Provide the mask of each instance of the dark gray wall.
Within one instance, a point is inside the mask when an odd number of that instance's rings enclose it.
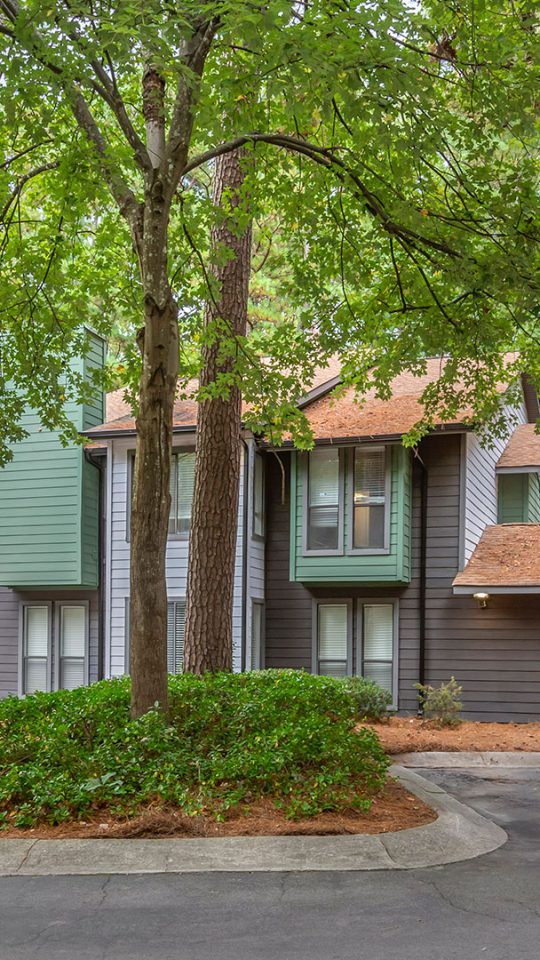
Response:
[[[540,718],[540,597],[492,597],[487,609],[481,611],[471,597],[454,597],[451,585],[458,568],[459,554],[460,480],[460,436],[450,435],[427,438],[422,444],[420,453],[429,473],[427,536],[426,680],[437,685],[454,675],[463,686],[464,716],[472,719],[523,720]],[[418,676],[419,611],[420,471],[416,465],[413,472],[412,580],[407,587],[378,589],[325,586],[308,589],[301,584],[289,582],[289,454],[282,454],[287,471],[286,504],[281,504],[281,474],[275,458],[268,458],[268,506],[266,634],[266,666],[311,669],[312,599],[326,596],[399,598],[399,707],[401,711],[414,712],[418,703],[413,685]]]

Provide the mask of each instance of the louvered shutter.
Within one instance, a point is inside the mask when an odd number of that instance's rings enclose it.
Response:
[[[86,606],[62,605],[60,609],[60,615],[59,684],[60,688],[70,690],[85,684],[86,635],[87,631],[86,626]]]
[[[24,651],[23,674],[23,692],[29,694],[47,689],[48,662],[49,652],[49,606],[30,606],[26,605],[23,609],[23,643]]]
[[[177,453],[177,487],[176,492],[177,504],[176,508],[177,512],[177,532],[188,532],[190,528],[195,472],[195,452]]]
[[[393,691],[394,620],[394,609],[392,604],[365,604],[363,610],[363,675],[391,692]]]
[[[320,674],[338,677],[346,676],[347,672],[348,648],[348,608],[346,604],[318,604],[318,669]]]
[[[167,606],[167,656],[168,672],[175,674],[183,672],[184,652],[185,620],[185,602],[169,602]]]

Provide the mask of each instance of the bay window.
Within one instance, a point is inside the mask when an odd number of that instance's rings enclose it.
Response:
[[[352,541],[353,549],[368,550],[383,550],[386,545],[386,452],[384,447],[367,447],[354,448],[353,483],[353,536]]]

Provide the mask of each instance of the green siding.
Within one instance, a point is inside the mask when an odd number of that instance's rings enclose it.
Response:
[[[540,473],[531,473],[527,475],[529,479],[528,488],[528,522],[540,523]]]
[[[410,581],[411,507],[411,464],[409,452],[399,445],[389,447],[391,454],[390,541],[388,554],[347,554],[351,542],[350,485],[350,471],[345,470],[344,550],[342,554],[327,556],[303,556],[304,488],[305,456],[293,454],[293,466],[291,474],[291,560],[290,579],[307,583],[343,584],[350,583],[364,584],[405,583]]]
[[[35,411],[28,410],[23,417],[23,425],[30,435],[13,446],[13,459],[0,472],[0,585],[18,588],[69,587],[95,588],[98,584],[99,473],[96,467],[86,461],[82,447],[73,445],[62,446],[57,433],[44,429]],[[103,411],[103,398],[98,397],[94,403],[81,407],[70,403],[65,410],[78,430],[89,427]],[[103,360],[104,343],[91,335],[91,356],[76,365],[81,369],[90,369]]]
[[[501,474],[498,478],[498,523],[513,523],[528,522],[528,495],[529,475],[525,473],[518,474]]]

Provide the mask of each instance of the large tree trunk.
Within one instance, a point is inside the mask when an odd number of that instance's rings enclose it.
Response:
[[[184,662],[185,671],[201,674],[207,671],[230,670],[232,666],[232,619],[241,453],[240,449],[241,407],[240,389],[233,387],[227,397],[201,400],[198,411],[195,484],[193,501],[188,578]],[[201,387],[213,383],[218,375],[232,369],[233,358],[223,356],[223,341],[231,342],[235,335],[244,336],[246,331],[251,245],[251,224],[239,237],[230,220],[226,218],[212,230],[212,245],[214,252],[225,246],[234,253],[226,264],[214,267],[213,274],[217,282],[217,293],[206,303],[205,326],[211,342],[203,349]],[[213,188],[214,204],[235,209],[242,200],[244,176],[242,161],[244,151],[238,150],[216,159]]]

